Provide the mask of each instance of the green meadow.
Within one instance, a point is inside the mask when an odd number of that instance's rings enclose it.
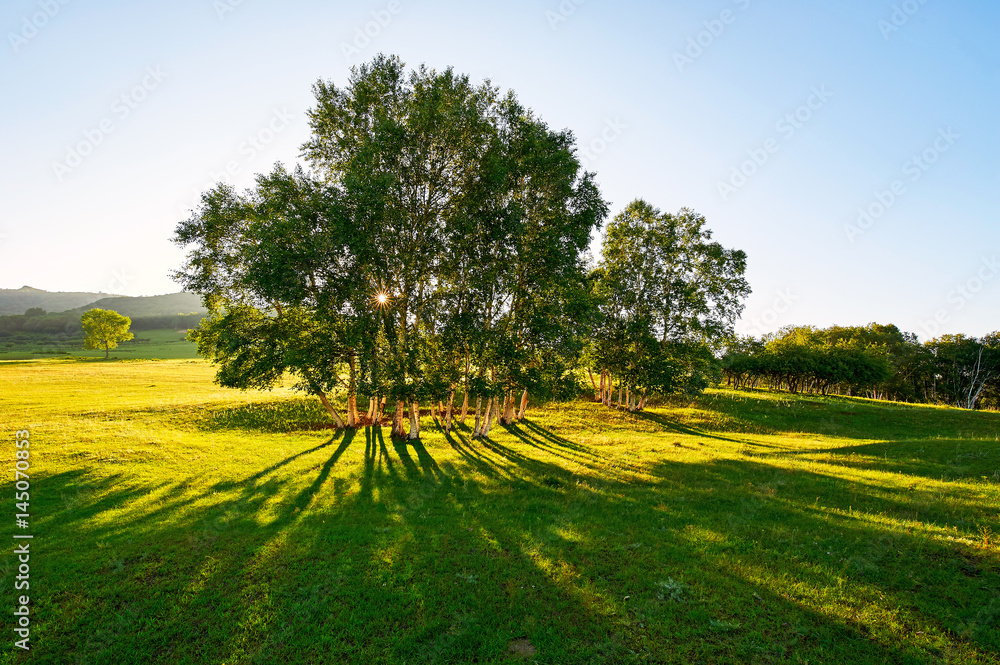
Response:
[[[335,433],[319,404],[285,389],[243,393],[213,385],[213,368],[202,360],[46,360],[0,362],[0,412],[6,425],[4,503],[14,532],[14,430],[31,430],[31,653],[12,648],[12,611],[5,612],[2,663],[168,664],[313,663],[1000,663],[1000,413],[714,389],[692,402],[666,404],[633,415],[585,402],[533,405],[522,423],[492,429],[490,440],[471,440],[467,426],[446,435],[432,417],[424,417],[420,442],[392,442],[388,427]],[[5,607],[13,608],[16,564],[8,548],[0,563]]]
[[[51,358],[69,359],[84,358],[99,358],[103,360],[105,355],[104,350],[87,350],[83,348],[83,338],[70,338],[44,334],[23,333],[0,339],[0,360],[25,360]],[[120,343],[118,348],[110,350],[111,359],[193,359],[198,357],[196,344],[185,339],[186,332],[170,329],[160,329],[136,332],[134,340]]]

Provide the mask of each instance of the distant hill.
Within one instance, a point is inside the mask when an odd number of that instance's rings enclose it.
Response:
[[[178,314],[207,313],[198,295],[183,292],[156,296],[130,297],[101,293],[71,292],[50,292],[25,286],[19,289],[0,289],[0,315],[20,315],[30,308],[41,308],[50,314],[63,313],[82,313],[92,308],[111,309],[131,318],[140,317],[173,316]]]
[[[157,296],[129,297],[121,296],[105,297],[74,309],[82,313],[92,308],[109,309],[131,318],[142,317],[165,316],[196,313],[203,314],[208,312],[203,306],[199,296],[191,293],[181,292],[177,293]]]
[[[26,286],[19,289],[0,289],[0,315],[19,315],[31,308],[41,308],[49,312],[59,312],[80,307],[93,302],[114,296],[104,293],[68,292],[51,292]]]

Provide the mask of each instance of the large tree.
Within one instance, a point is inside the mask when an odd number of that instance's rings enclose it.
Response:
[[[595,275],[596,288],[602,302],[603,318],[595,330],[590,356],[599,366],[602,381],[597,393],[604,403],[611,404],[614,384],[618,387],[617,402],[631,409],[642,408],[649,394],[668,394],[674,392],[695,392],[705,387],[718,366],[714,354],[733,333],[733,327],[751,290],[744,277],[746,257],[743,251],[725,248],[712,240],[704,217],[685,207],[676,214],[664,213],[642,200],[635,200],[607,227],[601,260]]]
[[[421,400],[453,399],[456,374],[442,366],[450,361],[459,371],[467,391],[487,398],[486,433],[495,414],[510,419],[513,390],[526,387],[522,370],[543,346],[565,336],[567,295],[583,276],[581,255],[607,211],[590,174],[582,173],[570,132],[554,132],[518,103],[512,92],[502,97],[488,82],[478,86],[449,68],[441,73],[424,67],[408,73],[397,57],[379,56],[371,63],[356,68],[346,88],[322,80],[314,87],[318,105],[309,113],[313,134],[304,151],[317,173],[344,189],[371,273],[368,280],[390,295],[394,319],[389,377],[396,403],[394,434],[402,434],[404,404],[416,414]],[[433,346],[436,370],[420,360]]]
[[[198,336],[202,350],[224,365],[219,377],[233,385],[272,381],[286,369],[304,377],[302,386],[324,399],[339,386],[347,390],[349,425],[358,389],[368,391],[370,416],[377,417],[384,395],[394,402],[393,435],[404,435],[404,408],[411,409],[410,438],[419,436],[419,403],[448,400],[448,422],[456,386],[488,400],[485,434],[493,417],[509,417],[515,388],[528,386],[531,366],[545,350],[572,337],[573,310],[584,281],[582,253],[607,211],[591,176],[581,171],[570,132],[553,132],[509,94],[503,96],[488,83],[477,85],[450,69],[439,72],[424,67],[408,73],[397,57],[380,56],[354,69],[346,87],[322,80],[313,87],[317,104],[309,113],[313,136],[302,148],[312,171],[277,169],[244,195],[222,185],[205,194],[200,209],[178,228],[176,242],[193,248],[179,278],[188,288],[204,295],[214,314]],[[278,336],[290,328],[298,331],[294,348]],[[266,359],[262,366],[251,360],[257,347]],[[268,341],[247,345],[258,334]]]

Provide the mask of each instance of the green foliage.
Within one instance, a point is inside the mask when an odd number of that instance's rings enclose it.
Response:
[[[833,327],[822,330],[811,327],[790,327],[763,340],[741,339],[731,343],[723,359],[725,375],[730,386],[751,388],[763,386],[795,392],[804,391],[825,394],[867,395],[876,398],[951,404],[965,408],[997,405],[996,395],[1000,393],[1000,336],[996,333],[979,339],[962,335],[948,335],[920,344],[915,335],[901,332],[894,325],[871,324],[865,327]]]
[[[732,329],[750,289],[744,277],[746,258],[742,251],[725,249],[712,240],[704,218],[688,208],[676,214],[663,213],[643,200],[635,200],[607,227],[600,265],[591,277],[601,314],[593,328],[588,358],[604,375],[608,374],[628,391],[647,396],[680,393],[695,395],[716,379],[720,371],[713,351],[732,335]]]
[[[84,313],[81,317],[81,324],[85,335],[84,348],[89,349],[104,349],[107,357],[110,349],[117,348],[118,343],[133,339],[134,335],[129,330],[131,323],[130,319],[113,311],[94,308]]]
[[[401,401],[442,399],[459,382],[498,394],[538,386],[542,366],[553,353],[572,360],[587,324],[588,292],[582,256],[607,209],[590,174],[582,172],[570,132],[553,132],[510,94],[503,96],[491,84],[473,85],[468,76],[422,68],[407,73],[399,58],[380,56],[354,69],[345,88],[322,80],[315,85],[316,106],[309,113],[313,136],[302,148],[313,170],[275,168],[271,174],[258,176],[255,188],[241,195],[223,183],[203,195],[201,207],[176,229],[175,242],[190,249],[185,266],[177,276],[187,289],[203,295],[214,316],[196,336],[202,350],[220,364],[219,381],[228,386],[259,387],[273,384],[284,370],[297,373],[302,387],[319,395],[343,384],[352,396],[360,389]],[[295,342],[280,337],[292,328]]]

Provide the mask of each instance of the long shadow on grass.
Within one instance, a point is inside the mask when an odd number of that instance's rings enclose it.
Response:
[[[763,444],[751,441],[747,439],[724,435],[690,427],[679,423],[665,416],[649,411],[641,411],[632,414],[640,418],[654,422],[663,427],[680,433],[692,436],[736,443],[757,447],[769,447]]]
[[[727,538],[714,548],[720,553],[768,550],[755,557],[762,572],[773,567],[790,568],[813,589],[834,588],[847,580],[864,590],[875,605],[882,605],[888,618],[900,607],[903,617],[928,625],[994,654],[1000,652],[1000,631],[995,624],[1000,617],[1000,562],[995,549],[976,546],[973,531],[951,537],[938,526],[954,519],[954,501],[927,501],[923,496],[896,489],[899,500],[889,500],[872,485],[860,486],[851,480],[818,473],[787,470],[753,461],[718,460],[702,466],[705,473],[700,482],[684,491],[697,499],[684,505],[696,514],[696,523],[712,526]],[[1000,528],[1000,519],[982,504],[977,519],[992,529]],[[657,472],[669,478],[693,469],[665,461]],[[782,566],[777,561],[791,557],[796,564]],[[732,488],[723,495],[718,488]]]
[[[864,440],[882,439],[887,440],[914,438],[925,432],[928,437],[941,436],[950,438],[971,437],[993,438],[1000,427],[1000,413],[933,408],[925,405],[879,402],[848,397],[803,395],[757,391],[750,392],[727,390],[702,398],[703,407],[728,416],[739,422],[741,428],[759,428],[762,433],[780,434],[785,431]]]
[[[329,440],[312,448],[292,455],[240,481],[226,481],[218,483],[213,488],[222,491],[246,484],[254,482],[265,476],[271,474],[297,459],[328,447],[338,439],[334,437]],[[335,454],[336,458],[340,455],[353,438],[353,431],[350,431],[350,438],[345,434],[342,441],[341,446]]]
[[[952,479],[963,476],[978,479],[983,476],[992,476],[1000,466],[1000,443],[993,439],[974,440],[966,439],[927,439],[923,440],[889,441],[825,449],[813,449],[784,453],[802,456],[814,455],[817,459],[833,464],[861,469],[871,469],[894,473],[921,476],[930,480]]]
[[[515,487],[472,484],[459,491],[454,479],[435,486],[386,473],[371,476],[383,499],[377,503],[363,493],[343,510],[365,515],[364,529],[386,534],[375,543],[363,577],[369,582],[337,596],[338,611],[313,633],[345,636],[325,652],[312,647],[311,657],[345,656],[361,644],[406,662],[462,661],[496,662],[504,658],[506,641],[524,635],[552,662],[624,662],[637,653],[674,661],[748,662],[759,658],[816,658],[854,662],[920,662],[921,652],[892,644],[861,620],[828,616],[802,607],[774,576],[761,583],[747,576],[758,568],[765,573],[769,563],[750,538],[753,528],[742,523],[730,524],[707,488],[684,488],[695,513],[677,514],[664,525],[656,504],[664,499],[656,488],[636,489],[612,483],[604,493],[524,482]],[[791,573],[816,590],[832,585],[843,570],[815,572],[826,560],[793,565]],[[705,530],[738,532],[731,542],[721,542],[718,551],[702,548],[695,536]],[[728,469],[678,464],[668,474],[698,477],[707,472],[726,475]],[[814,533],[829,528],[826,515],[796,514],[798,525]],[[346,555],[317,549],[308,556],[326,558],[334,570]],[[864,566],[896,566],[887,558],[895,540]],[[295,620],[294,605],[287,605],[275,622]],[[396,629],[373,633],[364,628],[375,621]],[[504,453],[484,440],[482,457]],[[592,534],[582,539],[564,537],[567,530]],[[741,473],[762,472],[764,466],[752,464]]]
[[[922,662],[936,655],[914,631],[935,632],[936,648],[978,653],[984,661],[998,653],[995,624],[1000,604],[988,590],[999,583],[993,556],[825,508],[862,500],[873,514],[897,509],[842,478],[802,471],[791,472],[754,460],[724,459],[702,464],[663,462],[654,471],[654,483],[625,483],[606,472],[598,488],[576,483],[547,484],[545,478],[567,478],[567,469],[511,447],[500,430],[495,440],[469,441],[459,431],[447,441],[470,464],[463,473],[445,473],[425,445],[387,446],[380,429],[367,428],[364,458],[338,467],[352,440],[347,436],[305,485],[279,462],[248,478],[233,499],[206,500],[196,488],[170,493],[148,515],[125,512],[110,527],[78,522],[72,538],[52,543],[52,560],[41,581],[60,604],[61,630],[50,632],[44,653],[90,662],[403,662],[499,662],[507,658],[510,640],[527,639],[538,649],[537,660],[557,663],[655,661],[680,662]],[[115,555],[74,561],[71,577],[60,577],[60,552],[72,542],[85,551],[98,538],[114,538]],[[103,483],[100,512],[119,510],[152,486],[119,486]],[[897,644],[879,626],[896,620],[914,630],[913,643]],[[886,611],[881,619],[837,609],[853,602]],[[52,496],[80,481],[80,475],[46,479]],[[847,584],[847,595],[826,607],[821,599]],[[944,517],[950,508],[942,505],[929,518]]]

